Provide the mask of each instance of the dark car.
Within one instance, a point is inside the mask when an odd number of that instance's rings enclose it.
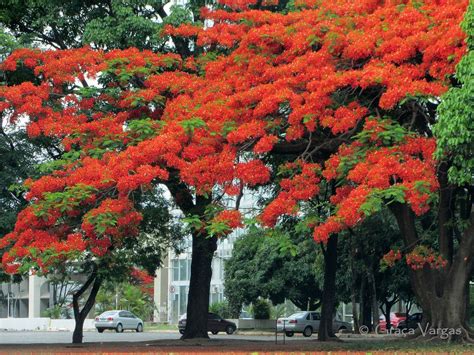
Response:
[[[401,321],[398,325],[397,329],[414,329],[418,328],[418,324],[422,323],[423,315],[422,313],[415,313],[411,315],[405,320]]]
[[[214,335],[224,331],[229,335],[234,333],[237,328],[236,324],[232,322],[228,321],[224,319],[218,315],[213,313],[208,313],[207,330],[214,334]],[[186,313],[179,318],[178,326],[179,332],[184,335],[184,330],[186,326]]]

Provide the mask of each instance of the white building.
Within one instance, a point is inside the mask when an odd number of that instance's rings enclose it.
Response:
[[[4,283],[0,284],[0,318],[7,318],[11,317],[18,318],[35,318],[40,317],[43,312],[52,305],[52,302],[50,288],[50,284],[45,278],[34,275],[31,275],[19,283]]]

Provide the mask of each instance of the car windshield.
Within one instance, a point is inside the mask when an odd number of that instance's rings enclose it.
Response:
[[[305,314],[307,313],[305,312],[298,312],[296,313],[295,313],[289,316],[288,318],[296,318],[300,317]]]

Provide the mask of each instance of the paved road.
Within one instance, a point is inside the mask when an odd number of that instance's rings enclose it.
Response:
[[[22,332],[10,331],[0,331],[0,349],[2,344],[66,344],[71,343],[72,332],[62,331],[55,332],[53,331],[26,331]],[[107,331],[101,334],[92,331],[88,331],[84,333],[84,342],[88,343],[93,342],[143,342],[155,340],[179,339],[180,335],[178,332],[147,332],[139,333],[126,331],[122,333],[118,333]],[[275,341],[275,335],[233,335],[219,334],[209,336],[214,339],[257,340],[264,341]],[[286,338],[286,341],[295,341],[307,339],[297,335],[292,338]],[[278,341],[282,341],[282,336],[280,333]]]

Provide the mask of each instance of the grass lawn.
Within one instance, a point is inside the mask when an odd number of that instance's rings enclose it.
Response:
[[[160,340],[141,343],[120,342],[114,343],[87,343],[79,345],[63,344],[8,345],[0,348],[0,355],[25,354],[69,354],[73,353],[104,354],[128,353],[141,354],[200,354],[223,353],[227,355],[238,354],[294,354],[341,355],[356,354],[360,355],[397,354],[467,354],[473,353],[474,348],[468,345],[439,343],[428,343],[420,341],[387,340],[387,341],[368,339],[353,340],[342,342],[333,342],[321,343],[314,339],[288,342],[284,345],[266,341],[250,341],[231,339],[222,339],[200,340],[196,339],[184,341],[178,340]]]
[[[145,323],[144,327],[145,331],[150,331],[175,330],[176,332],[177,328],[177,325],[174,325],[159,323],[145,322]]]
[[[314,347],[311,351],[331,352],[333,354],[339,352],[355,352],[367,354],[376,353],[387,353],[394,354],[415,353],[419,354],[436,353],[474,353],[474,346],[463,344],[453,344],[433,342],[428,342],[421,340],[390,340],[386,341],[380,340],[361,340],[354,341],[346,341],[343,343],[330,342],[332,343],[313,343]]]

